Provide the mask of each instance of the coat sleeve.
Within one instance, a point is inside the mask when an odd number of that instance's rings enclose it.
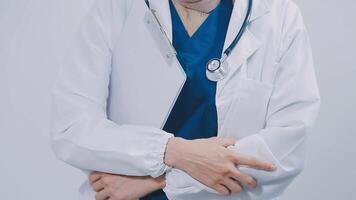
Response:
[[[304,164],[306,137],[318,115],[320,100],[318,88],[315,75],[311,50],[306,30],[302,22],[302,17],[297,9],[290,9],[288,15],[294,17],[287,17],[285,24],[281,46],[281,53],[279,59],[279,69],[275,81],[275,87],[270,100],[265,128],[254,134],[241,139],[231,149],[239,153],[250,155],[262,160],[269,161],[275,164],[278,169],[274,172],[265,172],[249,168],[239,167],[242,172],[252,175],[258,181],[258,187],[254,189],[245,188],[244,192],[236,195],[233,199],[250,200],[262,200],[271,199],[280,195],[297,175],[302,171]],[[173,169],[167,173],[167,184],[165,191],[170,199],[178,200],[189,199],[219,199],[219,195],[216,192],[193,179],[183,172],[177,169]]]
[[[173,135],[157,128],[115,123],[108,119],[106,111],[111,69],[112,46],[114,34],[120,32],[117,27],[122,27],[124,22],[126,5],[124,0],[113,1],[109,0],[97,0],[82,24],[74,40],[73,44],[69,49],[62,64],[60,72],[52,90],[51,121],[51,138],[53,150],[57,157],[69,164],[86,172],[95,171],[126,175],[145,176],[149,175],[155,177],[162,175],[168,167],[164,163],[163,157],[167,141]],[[113,13],[111,10],[118,6],[117,12]],[[115,28],[110,26],[115,23]]]

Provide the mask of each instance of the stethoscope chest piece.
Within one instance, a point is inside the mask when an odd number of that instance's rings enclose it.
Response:
[[[229,71],[229,67],[227,62],[219,59],[211,59],[207,64],[206,69],[206,74],[207,78],[211,81],[217,82],[223,79],[228,75]]]

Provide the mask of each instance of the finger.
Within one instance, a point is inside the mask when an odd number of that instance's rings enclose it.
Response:
[[[228,179],[224,180],[223,185],[229,189],[231,193],[238,193],[242,192],[243,188],[241,184],[237,181],[230,178],[226,178]]]
[[[271,163],[262,161],[257,159],[257,158],[251,156],[239,155],[235,155],[235,160],[236,164],[240,165],[244,165],[244,166],[253,168],[266,171],[275,171],[276,169],[275,165]]]
[[[96,182],[92,184],[92,187],[95,192],[99,192],[103,190],[105,187],[105,183],[101,180],[97,181]]]
[[[214,186],[213,189],[217,191],[219,193],[224,196],[226,196],[230,195],[230,192],[228,188],[227,188],[223,185],[219,185],[221,184]]]
[[[93,183],[97,181],[102,177],[103,173],[99,172],[92,172],[91,174],[90,172],[89,180],[92,184]]]
[[[251,176],[247,174],[241,172],[235,168],[232,172],[233,174],[232,178],[233,178],[238,181],[242,184],[252,188],[256,188],[257,186],[257,181]]]
[[[108,200],[106,199],[110,198],[110,194],[108,190],[105,189],[101,191],[96,193],[95,198],[97,200]]]
[[[216,137],[216,141],[221,145],[225,147],[228,147],[232,145],[235,145],[236,141],[235,139],[231,138],[226,138]]]

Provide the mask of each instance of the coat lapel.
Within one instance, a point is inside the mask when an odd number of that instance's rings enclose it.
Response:
[[[161,25],[170,41],[172,42],[172,23],[170,9],[169,4],[169,0],[151,0],[150,2],[149,0],[152,9],[156,11],[156,14],[158,18]]]
[[[259,18],[260,17],[264,16],[266,14],[270,11],[271,3],[272,5],[272,0],[254,0],[254,6],[250,21],[253,21]]]
[[[228,58],[227,61],[229,65],[229,73],[227,77],[223,80],[218,83],[217,91],[217,95],[219,96],[224,87],[235,74],[244,62],[251,56],[261,47],[261,43],[248,28],[247,28],[237,45]],[[229,46],[236,36],[242,24],[246,14],[248,5],[248,0],[235,0],[232,14],[229,25],[228,31],[226,37],[224,48],[225,49]],[[269,0],[253,0],[253,7],[250,19],[250,23],[269,12],[270,8],[270,4]]]

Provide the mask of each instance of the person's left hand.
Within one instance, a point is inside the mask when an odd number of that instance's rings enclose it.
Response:
[[[115,200],[137,200],[157,190],[161,189],[165,187],[165,179],[163,176],[158,178],[146,177],[139,177],[125,176],[105,173],[99,172],[92,172],[89,177],[90,183],[92,187],[96,193],[95,200],[108,200],[106,199]]]

